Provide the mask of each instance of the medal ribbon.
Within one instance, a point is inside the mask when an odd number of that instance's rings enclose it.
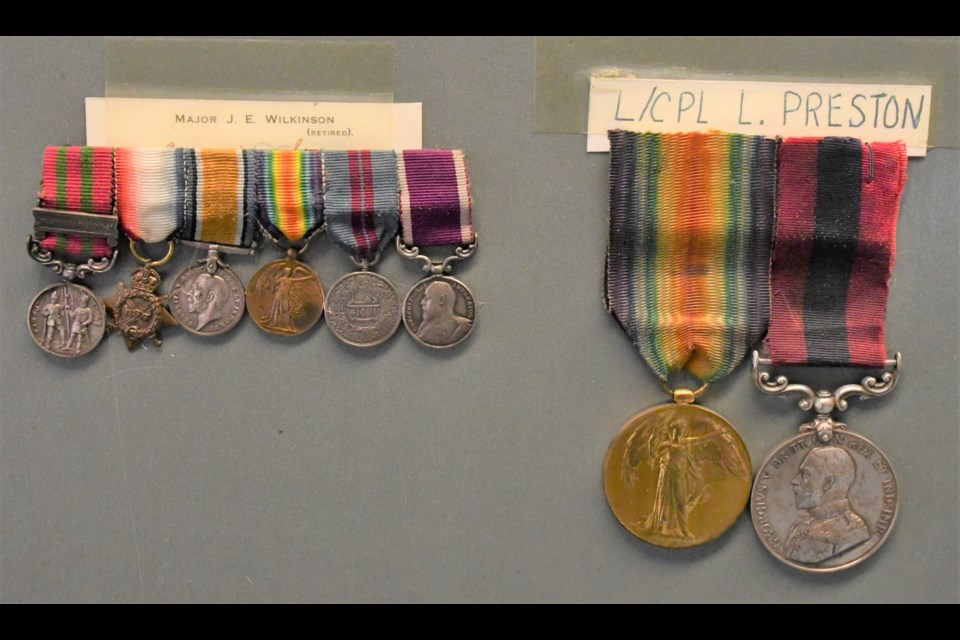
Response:
[[[706,383],[728,375],[762,337],[768,321],[768,277],[776,184],[776,139],[716,132],[675,134],[640,133],[609,131],[611,147],[609,241],[605,274],[605,304],[652,369],[664,380],[671,373],[684,369]]]
[[[72,146],[50,146],[44,150],[42,173],[43,178],[42,187],[38,195],[41,207],[97,214],[112,214],[114,210],[115,193],[114,188],[114,152],[108,147]],[[40,242],[41,247],[76,262],[85,262],[90,259],[98,259],[112,255],[113,251],[105,238],[92,238],[66,234],[49,233]]]
[[[258,233],[255,216],[256,201],[254,188],[255,166],[256,160],[253,151],[225,149],[184,149],[185,194],[184,225],[179,238],[210,244],[249,248],[254,246]]]
[[[392,151],[365,151],[332,151],[323,153],[324,193],[324,214],[328,232],[335,243],[359,259],[373,259],[397,233],[399,213],[399,195],[397,154]]]
[[[884,330],[889,281],[894,264],[897,216],[906,177],[907,156],[903,143],[874,143],[867,146],[853,138],[788,138],[780,150],[780,195],[771,275],[772,307],[768,347],[773,363],[783,365],[882,367],[887,357]]]
[[[265,231],[283,247],[302,247],[323,223],[322,160],[320,151],[298,150],[254,151],[256,162],[256,173],[255,190],[258,220]]]
[[[185,188],[184,155],[188,150],[180,148],[116,148],[117,211],[122,229],[130,239],[151,243],[165,242],[175,237],[182,227],[184,220]]]
[[[397,154],[400,192],[400,219],[403,243],[410,246],[453,245],[469,245],[476,241],[472,218],[472,199],[463,150],[408,150]]]

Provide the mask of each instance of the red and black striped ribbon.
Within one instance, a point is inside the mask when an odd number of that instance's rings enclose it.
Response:
[[[779,186],[780,192],[771,275],[771,315],[768,344],[771,360],[780,365],[883,367],[887,357],[884,330],[888,290],[895,257],[896,227],[902,191],[906,180],[907,155],[903,143],[863,143],[853,138],[787,138],[780,150]]]

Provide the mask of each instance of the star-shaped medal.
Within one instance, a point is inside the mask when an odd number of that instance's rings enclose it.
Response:
[[[178,322],[164,306],[168,296],[161,296],[154,293],[161,281],[159,273],[151,267],[144,266],[137,269],[132,276],[132,287],[127,287],[122,283],[118,283],[118,293],[103,300],[111,316],[110,327],[120,331],[129,349],[134,349],[143,339],[148,339],[158,346],[162,345],[159,333],[160,328],[166,326],[178,326]]]

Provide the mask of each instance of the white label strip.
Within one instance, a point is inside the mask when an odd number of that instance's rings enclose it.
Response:
[[[587,151],[592,152],[609,152],[607,131],[611,129],[668,133],[717,130],[754,135],[779,136],[852,136],[868,142],[904,141],[911,156],[926,156],[932,86],[724,81],[620,78],[591,78]]]

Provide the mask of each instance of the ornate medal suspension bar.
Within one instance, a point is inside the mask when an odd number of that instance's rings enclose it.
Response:
[[[767,358],[753,352],[754,382],[761,391],[775,395],[800,394],[800,409],[816,411],[813,421],[801,425],[799,434],[782,443],[761,466],[753,489],[751,510],[755,528],[765,547],[783,562],[808,572],[831,572],[854,566],[874,553],[887,538],[897,515],[898,485],[889,461],[871,441],[852,433],[832,415],[847,409],[849,397],[864,399],[888,394],[896,386],[901,355],[888,359],[884,331],[888,287],[894,263],[896,226],[908,160],[902,143],[865,143],[849,138],[803,138],[785,140],[780,151],[779,180],[780,194],[771,277],[772,305]],[[771,376],[769,366],[839,366],[883,370],[879,376],[865,376],[859,384],[846,384],[832,392],[790,382],[785,375]]]

